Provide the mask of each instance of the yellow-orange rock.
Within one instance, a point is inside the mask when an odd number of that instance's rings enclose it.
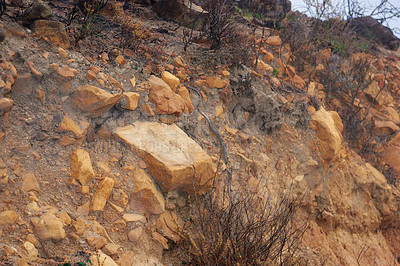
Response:
[[[190,193],[199,192],[210,188],[210,177],[214,176],[216,170],[211,158],[201,147],[175,124],[169,125],[161,123],[149,122],[136,122],[135,124],[117,128],[116,135],[123,141],[131,146],[146,163],[148,172],[152,175],[165,192],[176,189],[181,189]]]
[[[400,178],[400,146],[394,145],[393,146],[389,146],[384,152],[384,159],[386,163],[390,166],[391,166],[398,178]]]
[[[61,47],[59,47],[58,50],[59,54],[64,58],[68,57],[68,53]]]
[[[164,207],[165,203],[164,198],[162,194],[156,187],[153,181],[149,175],[145,171],[141,169],[137,169],[133,174],[132,181],[133,179],[134,188],[130,196],[130,205],[132,209],[139,212],[151,214],[156,215],[160,214],[164,212]]]
[[[163,232],[164,236],[175,241],[181,241],[181,237],[175,232],[179,232],[179,229],[178,218],[175,212],[173,211],[168,210],[159,216],[159,217],[156,221],[156,227],[159,232]]]
[[[123,66],[126,62],[125,58],[121,55],[120,55],[116,57],[115,60],[119,65]]]
[[[64,225],[62,221],[53,214],[51,213],[45,213],[47,214],[41,216],[40,218],[34,216],[31,220],[35,234],[37,235],[39,239],[43,241],[50,240],[55,241],[59,241],[65,238],[66,234],[64,229],[63,227]]]
[[[3,112],[8,112],[12,109],[14,102],[12,99],[6,98],[0,98],[0,113]]]
[[[96,73],[94,71],[90,70],[88,70],[86,77],[88,80],[96,80],[97,78]]]
[[[105,177],[99,184],[96,191],[90,206],[91,211],[103,211],[106,204],[111,194],[114,184],[115,181],[111,178],[107,177]]]
[[[71,46],[68,35],[67,34],[65,24],[61,22],[52,20],[35,20],[34,23],[34,28],[35,34],[37,37],[44,36],[50,40],[53,44],[58,45],[65,49],[70,48]]]
[[[177,56],[174,60],[174,63],[179,67],[181,67],[186,68],[187,66],[184,62],[182,57],[181,56]]]
[[[181,85],[178,89],[177,93],[184,99],[187,110],[189,113],[193,111],[194,107],[191,100],[190,95],[186,87],[182,86]]]
[[[40,192],[40,187],[35,175],[32,173],[27,173],[23,175],[22,189],[27,192],[32,191]]]
[[[382,106],[388,103],[394,102],[393,101],[393,97],[385,91],[380,89],[379,85],[377,81],[373,81],[365,91],[366,96],[372,101],[374,101],[374,103],[379,105]]]
[[[273,68],[269,65],[264,62],[260,59],[258,59],[257,62],[257,68],[263,72],[273,72]]]
[[[94,177],[94,171],[93,171],[91,162],[89,154],[84,150],[80,149],[76,149],[72,154],[70,159],[71,163],[72,177],[80,181],[80,183],[84,186],[88,184]]]
[[[135,88],[136,84],[136,80],[135,76],[131,79],[130,80],[130,81],[132,88]]]
[[[82,135],[82,130],[70,117],[66,116],[65,115],[61,123],[57,129],[56,128],[56,132],[64,132],[69,131],[74,133],[77,138],[80,138]]]
[[[306,84],[304,80],[299,76],[296,74],[295,74],[292,79],[294,84],[295,84],[296,87],[300,88],[304,88],[304,87]]]
[[[68,78],[74,78],[75,76],[76,71],[75,71],[67,66],[62,66],[57,69],[57,73],[63,77]]]
[[[11,210],[7,210],[0,213],[0,226],[6,226],[14,224],[17,221],[18,217],[17,213],[15,211]]]
[[[400,124],[400,116],[399,114],[394,108],[390,107],[385,107],[385,109],[383,111],[387,119],[387,120],[391,121],[395,124]]]
[[[395,124],[391,121],[375,121],[375,126],[373,131],[375,135],[379,135],[377,136],[384,135],[389,135],[393,133],[393,132],[400,131],[400,127]]]
[[[154,76],[151,76],[149,80],[148,80],[151,84],[149,96],[150,101],[154,102],[156,105],[156,112],[159,114],[172,114],[181,115],[184,110],[185,106],[185,102],[182,97],[172,91],[168,84],[161,79]]]
[[[280,46],[282,43],[281,38],[278,36],[271,36],[267,38],[266,42],[268,45],[275,46]]]
[[[206,77],[205,82],[209,88],[216,88],[220,89],[225,87],[229,85],[229,81],[228,80],[224,80],[219,77]]]
[[[332,111],[328,112],[322,107],[312,115],[312,119],[310,125],[311,128],[315,130],[320,141],[320,149],[322,156],[325,161],[330,162],[337,158],[341,149],[341,145],[343,138],[341,134],[343,129],[343,125],[338,114]]]
[[[127,102],[127,104],[125,108],[131,110],[135,110],[137,108],[139,99],[140,99],[140,95],[139,93],[131,92],[124,92],[123,95],[124,95]]]
[[[264,60],[267,61],[272,61],[274,58],[273,54],[269,52],[266,52],[263,57]]]
[[[96,266],[119,266],[112,258],[105,254],[100,250],[98,250],[96,254],[93,254],[90,258],[91,265]]]
[[[88,112],[90,116],[96,117],[101,115],[109,110],[119,101],[123,94],[112,94],[104,90],[94,86],[90,85],[83,85],[78,87],[72,98],[73,104],[83,112]]]
[[[388,146],[394,146],[392,145],[399,146],[400,146],[400,132],[398,132],[395,137],[388,142]]]
[[[166,83],[167,83],[174,93],[175,92],[176,92],[180,84],[180,80],[174,75],[169,72],[165,71],[163,71],[161,75],[161,79]]]

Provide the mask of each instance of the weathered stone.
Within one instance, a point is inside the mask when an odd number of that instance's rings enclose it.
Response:
[[[91,210],[94,211],[103,211],[106,204],[111,194],[114,184],[115,181],[111,178],[107,177],[105,177],[99,184],[96,191],[92,201],[91,204]]]
[[[390,95],[385,91],[380,89],[379,85],[377,81],[373,81],[368,87],[365,91],[366,96],[372,101],[375,103],[376,103],[381,106],[382,106],[388,103],[393,102],[393,97]]]
[[[118,266],[118,264],[110,257],[105,254],[99,250],[98,250],[96,254],[93,254],[90,258],[91,264],[94,266]]]
[[[27,257],[28,261],[32,261],[36,260],[39,254],[38,250],[35,247],[31,242],[27,241],[22,245],[22,246],[27,253],[28,255]]]
[[[124,95],[127,102],[126,106],[125,108],[129,110],[135,110],[137,108],[139,99],[140,99],[140,95],[139,93],[131,92],[124,92],[123,95]]]
[[[185,0],[162,0],[157,2],[153,6],[153,11],[159,16],[167,18],[187,27],[192,28],[198,30],[202,29],[206,25],[208,18],[208,12],[204,10],[199,6],[192,2]]]
[[[167,71],[163,71],[161,75],[161,79],[166,83],[167,83],[174,93],[175,92],[176,92],[180,84],[180,80],[174,75]]]
[[[389,135],[393,133],[393,132],[400,131],[400,127],[395,124],[391,121],[375,121],[375,126],[373,131],[375,135],[379,135],[377,136],[384,135]]]
[[[398,177],[400,177],[400,146],[394,146],[389,146],[384,152],[384,159],[386,163],[390,165]]]
[[[228,80],[224,80],[219,77],[206,77],[205,82],[209,88],[216,88],[220,89],[225,87],[229,85],[229,81]]]
[[[91,237],[87,237],[87,240],[88,244],[95,248],[97,250],[103,248],[108,242],[108,241],[105,237],[101,236],[93,236]]]
[[[181,56],[177,56],[174,60],[174,63],[179,67],[181,67],[186,68],[187,66],[184,62],[183,58]]]
[[[156,112],[159,114],[172,114],[181,115],[184,110],[185,106],[185,101],[177,94],[172,91],[168,84],[163,81],[163,80],[152,75],[148,81],[152,84],[151,85],[149,96],[150,100],[156,104]]]
[[[43,215],[40,218],[36,217],[31,218],[31,220],[35,234],[37,235],[39,239],[43,241],[50,240],[55,241],[59,241],[65,238],[66,234],[64,229],[63,226],[63,222],[53,214],[51,213],[47,213]]]
[[[341,132],[343,128],[343,124],[341,123],[339,115],[335,111],[328,112],[322,107],[312,115],[312,120],[310,124],[311,128],[317,131],[317,135],[320,141],[320,149],[322,156],[325,161],[329,162],[333,160],[338,156],[341,149],[341,145],[343,138]]]
[[[394,108],[390,107],[386,107],[384,110],[385,115],[387,119],[387,120],[391,121],[395,124],[400,124],[400,116],[399,114]]]
[[[266,42],[268,45],[275,46],[280,46],[282,43],[281,38],[278,36],[271,36],[267,38]]]
[[[132,88],[135,88],[136,84],[136,79],[134,75],[132,78],[132,79],[129,80],[131,84]]]
[[[62,221],[65,226],[69,226],[70,225],[72,221],[69,215],[64,211],[62,212],[61,212],[58,216],[61,221]]]
[[[222,118],[224,114],[224,111],[222,105],[218,105],[217,107],[216,105],[215,112],[215,117],[218,118]]]
[[[145,103],[141,105],[143,112],[145,115],[150,117],[155,116],[155,113],[154,112],[148,103]]]
[[[61,47],[59,47],[58,50],[59,54],[64,58],[67,58],[68,56],[68,52],[67,54],[66,50]]]
[[[115,58],[115,62],[122,66],[125,65],[126,61],[124,57],[121,55],[120,55]]]
[[[0,226],[6,226],[14,224],[17,221],[18,217],[17,213],[15,211],[11,210],[7,210],[0,213]]]
[[[137,227],[139,228],[136,228],[128,232],[128,237],[129,241],[134,242],[138,241],[141,235],[142,235],[143,229],[142,227]]]
[[[77,72],[73,70],[75,69],[71,69],[70,67],[66,66],[62,66],[57,69],[57,73],[63,77],[68,78],[74,78],[76,73]]]
[[[398,132],[395,137],[388,142],[388,146],[400,146],[400,132]]]
[[[39,247],[40,244],[36,237],[35,238],[34,234],[28,234],[26,238],[26,241],[28,241],[34,245],[35,247]]]
[[[80,149],[76,149],[72,154],[70,159],[71,163],[72,177],[80,181],[80,183],[84,186],[90,182],[94,177],[94,171],[93,171],[91,162],[89,154],[84,150]]]
[[[30,61],[29,60],[28,65],[30,68],[33,74],[35,74],[37,76],[41,77],[43,74],[38,70],[34,67],[34,63]]]
[[[132,261],[134,260],[135,256],[135,254],[131,251],[126,251],[122,253],[118,261],[116,262],[119,262],[119,265],[124,266],[132,266]]]
[[[160,191],[159,192],[157,188],[149,175],[142,169],[139,169],[134,172],[133,177],[134,188],[131,194],[130,199],[130,205],[133,210],[138,211],[143,213],[147,213],[156,215],[160,214],[164,212],[164,198]]]
[[[162,213],[156,221],[156,225],[157,231],[162,233],[164,237],[176,241],[180,241],[181,239],[177,233],[178,231],[179,233],[179,228],[178,219],[176,213],[173,211],[166,210],[163,214]]]
[[[74,133],[77,138],[80,138],[82,135],[82,129],[69,117],[65,115],[61,123],[57,129],[56,128],[56,132],[64,132],[69,131]]]
[[[396,50],[400,45],[400,39],[394,35],[391,29],[385,26],[380,22],[376,19],[370,16],[365,16],[363,17],[359,17],[352,19],[348,19],[349,26],[355,30],[358,35],[362,36],[368,40],[373,41],[386,47],[392,50]]]
[[[138,214],[127,213],[123,215],[123,218],[125,222],[138,222],[138,221],[142,222],[146,222],[146,218],[142,215]]]
[[[23,175],[22,189],[27,192],[32,191],[40,192],[40,187],[35,175],[32,173],[28,173]]]
[[[156,232],[152,232],[152,237],[154,241],[160,244],[164,248],[162,249],[168,250],[169,246],[168,248],[168,240],[161,235],[160,233]]]
[[[264,60],[267,61],[272,61],[274,58],[273,54],[269,52],[265,52],[264,56],[263,57]]]
[[[0,98],[0,113],[4,112],[8,112],[11,111],[12,107],[13,107],[14,101],[12,99],[6,98]]]
[[[94,86],[88,85],[79,86],[73,96],[73,104],[82,111],[90,113],[90,117],[91,116],[97,117],[111,109],[120,99],[122,96],[122,94],[112,94],[104,90]]]
[[[197,143],[186,135],[179,127],[174,124],[170,125],[152,122],[136,122],[135,124],[117,128],[116,135],[138,152],[139,156],[141,156],[148,166],[148,172],[155,178],[157,182],[166,192],[175,189],[180,189],[188,191],[192,193],[196,191],[200,192],[200,187],[206,185],[205,189],[209,188],[210,177],[214,176],[215,172],[215,167],[212,162],[211,158]]]
[[[128,202],[128,195],[121,189],[117,189],[113,191],[113,195],[112,196],[113,200],[118,202],[119,204],[125,208]],[[134,169],[134,167],[132,170],[133,173]]]
[[[178,89],[177,93],[184,99],[187,109],[188,113],[192,112],[194,108],[194,107],[191,100],[190,95],[186,87],[182,86],[181,85]]]
[[[22,15],[21,20],[24,25],[28,25],[32,23],[33,21],[41,19],[46,19],[52,16],[52,9],[46,4],[39,0],[34,2],[32,6],[30,6],[24,10],[24,12]]]
[[[88,80],[96,80],[97,78],[96,73],[91,70],[88,70],[86,77]]]
[[[118,252],[123,248],[119,245],[111,243],[107,243],[103,248],[103,251],[109,256],[114,256],[118,254]]]

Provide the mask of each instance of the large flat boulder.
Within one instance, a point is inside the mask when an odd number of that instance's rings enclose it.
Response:
[[[210,156],[193,140],[186,135],[179,127],[174,124],[170,125],[154,122],[136,122],[135,124],[117,128],[115,134],[123,141],[131,146],[146,163],[148,167],[148,171],[164,191],[168,191],[177,189],[186,191],[190,193],[202,192],[211,187],[211,180],[214,176],[216,170]]]

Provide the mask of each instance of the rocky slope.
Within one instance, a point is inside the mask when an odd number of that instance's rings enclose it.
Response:
[[[2,265],[52,265],[90,261],[95,265],[147,265],[180,264],[189,258],[174,244],[180,240],[173,230],[178,215],[189,207],[188,195],[211,189],[210,177],[216,175],[225,176],[227,166],[233,173],[232,192],[246,186],[277,197],[279,191],[292,187],[294,194],[303,195],[297,221],[307,225],[298,255],[306,265],[397,265],[400,252],[398,241],[400,237],[399,192],[397,187],[388,183],[383,175],[348,147],[342,136],[343,124],[337,112],[304,107],[304,95],[297,90],[279,91],[283,82],[294,88],[302,88],[307,78],[291,66],[286,81],[273,74],[273,69],[290,63],[280,61],[281,37],[272,35],[262,43],[262,56],[255,71],[243,65],[229,68],[205,57],[201,59],[183,51],[179,41],[182,33],[157,35],[169,43],[161,60],[144,62],[129,51],[115,50],[89,56],[83,49],[71,48],[65,31],[55,29],[59,24],[35,18],[34,32],[6,19],[0,21],[0,28],[4,38],[0,44],[1,63],[0,94],[0,260]],[[374,80],[362,101],[365,105],[370,97],[379,101],[371,113],[376,119],[375,132],[388,137],[382,148],[385,159],[399,175],[399,103],[400,53],[382,50],[382,58],[372,58],[375,66]],[[221,144],[212,127],[219,131],[226,146],[229,164],[221,156]],[[159,18],[145,21],[151,27],[173,27]],[[390,65],[391,76],[380,77],[384,63]],[[310,93],[323,94],[322,88],[317,84],[309,87]],[[382,82],[391,85],[381,92]],[[189,87],[197,88],[201,97]],[[210,117],[212,125],[208,123],[206,116]]]

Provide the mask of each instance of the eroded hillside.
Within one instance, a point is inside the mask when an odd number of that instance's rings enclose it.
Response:
[[[293,223],[305,229],[294,257],[299,265],[397,265],[400,257],[400,229],[398,180],[399,176],[400,142],[399,116],[400,54],[382,47],[364,53],[358,52],[342,60],[338,69],[349,74],[361,60],[369,61],[368,82],[360,92],[352,90],[347,94],[336,88],[348,84],[349,79],[328,76],[339,55],[332,49],[316,50],[318,60],[300,67],[292,55],[295,49],[282,33],[274,29],[252,26],[246,18],[238,15],[233,26],[240,31],[233,45],[210,51],[212,44],[201,37],[186,47],[187,29],[172,21],[159,18],[149,5],[126,2],[125,13],[141,23],[134,27],[141,32],[140,42],[128,48],[118,43],[112,26],[73,45],[74,35],[63,22],[73,5],[67,1],[51,1],[42,9],[21,0],[20,7],[11,5],[0,21],[0,260],[2,265],[57,265],[82,263],[97,265],[177,265],[191,262],[191,258],[180,245],[186,242],[177,221],[190,222],[189,214],[194,195],[216,190],[223,194],[227,183],[232,194],[245,191],[260,198],[276,198],[289,191],[300,203]],[[122,24],[131,29],[122,14],[115,20],[113,13],[122,10],[106,6],[98,23],[104,25]],[[358,118],[354,126],[364,130],[349,132],[349,125]],[[326,88],[323,84],[329,77],[337,82]],[[255,47],[256,54],[247,53]],[[21,20],[15,15],[23,12]],[[354,134],[361,137],[354,142]]]

